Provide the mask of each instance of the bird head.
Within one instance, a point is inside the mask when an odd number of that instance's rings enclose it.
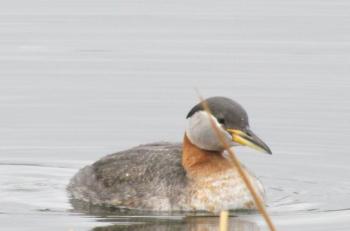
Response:
[[[223,97],[212,97],[205,100],[212,114],[209,114],[204,110],[202,102],[194,106],[187,115],[187,120],[186,135],[192,143],[203,150],[216,151],[220,151],[224,150],[223,144],[220,141],[212,127],[210,120],[212,118],[218,128],[221,130],[231,147],[239,145],[245,146],[270,154],[272,153],[269,147],[256,135],[253,132],[250,128],[247,113],[241,105],[231,99]]]

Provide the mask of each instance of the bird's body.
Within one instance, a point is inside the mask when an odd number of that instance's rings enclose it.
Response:
[[[106,156],[93,164],[80,170],[70,182],[68,189],[73,197],[87,203],[91,203],[95,205],[133,209],[165,211],[218,211],[223,208],[228,209],[253,209],[254,205],[251,197],[239,175],[224,156],[214,152],[209,154],[191,150],[191,155],[183,157],[183,149],[196,149],[185,136],[184,145],[168,143],[156,143],[138,146],[134,148]],[[249,175],[263,197],[263,187],[256,177]]]
[[[81,169],[71,180],[68,189],[73,199],[93,205],[121,208],[144,210],[171,211],[219,211],[223,209],[253,209],[254,205],[252,198],[236,169],[225,156],[225,152],[215,140],[213,135],[209,133],[208,124],[203,122],[205,115],[198,105],[191,110],[189,118],[189,125],[186,131],[182,144],[162,143],[157,143],[142,145],[120,152],[106,156],[94,163]],[[254,142],[265,150],[270,151],[266,145],[247,129],[247,117],[240,111],[239,115],[243,115],[243,119],[238,118],[240,123],[244,124],[247,131],[244,136],[235,138],[240,142]],[[261,197],[264,198],[264,189],[258,179],[245,168],[244,168]],[[241,130],[234,130],[240,132],[234,135],[244,134]],[[228,116],[226,124],[231,125]],[[237,138],[246,138],[242,141]],[[248,143],[249,147],[255,144]],[[234,122],[230,127],[238,123]]]

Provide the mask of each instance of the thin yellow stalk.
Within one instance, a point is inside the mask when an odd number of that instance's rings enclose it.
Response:
[[[228,231],[228,218],[229,214],[228,211],[221,211],[220,216],[220,231]]]
[[[253,198],[255,204],[258,210],[266,222],[268,226],[271,231],[276,231],[276,229],[271,219],[266,210],[264,203],[261,198],[258,194],[255,188],[246,173],[243,169],[238,159],[225,138],[225,137],[216,125],[216,124],[211,115],[212,115],[211,111],[206,101],[201,97],[199,93],[198,94],[199,98],[204,109],[208,114],[209,116],[211,125],[216,134],[218,138],[229,155],[229,160],[234,167],[236,167],[237,170],[244,182],[247,188],[251,194]]]

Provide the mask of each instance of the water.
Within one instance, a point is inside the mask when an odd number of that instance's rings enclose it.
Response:
[[[253,130],[268,143],[274,153],[271,157],[241,148],[237,150],[242,161],[260,177],[267,188],[269,211],[279,230],[350,230],[350,224],[349,139],[350,131],[350,93],[350,3],[344,0],[264,1],[242,1],[182,0],[172,1],[102,0],[22,1],[0,2],[0,198],[0,222],[4,230],[95,230],[217,230],[218,219],[205,214],[185,216],[181,214],[86,214],[72,210],[65,191],[66,184],[79,168],[107,154],[143,143],[163,140],[176,142],[182,140],[186,113],[198,101],[194,89],[198,87],[204,96],[221,95],[231,97],[242,103],[249,113]],[[230,219],[232,230],[268,230],[259,215],[238,213]]]

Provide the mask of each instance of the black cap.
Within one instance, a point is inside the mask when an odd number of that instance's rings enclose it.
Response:
[[[205,100],[212,114],[217,120],[217,121],[223,125],[227,128],[237,129],[244,130],[248,128],[249,124],[247,112],[245,110],[240,104],[229,98],[223,97],[211,97]],[[193,107],[188,114],[186,118],[190,117],[199,111],[204,111],[202,104],[203,103],[199,103]]]

